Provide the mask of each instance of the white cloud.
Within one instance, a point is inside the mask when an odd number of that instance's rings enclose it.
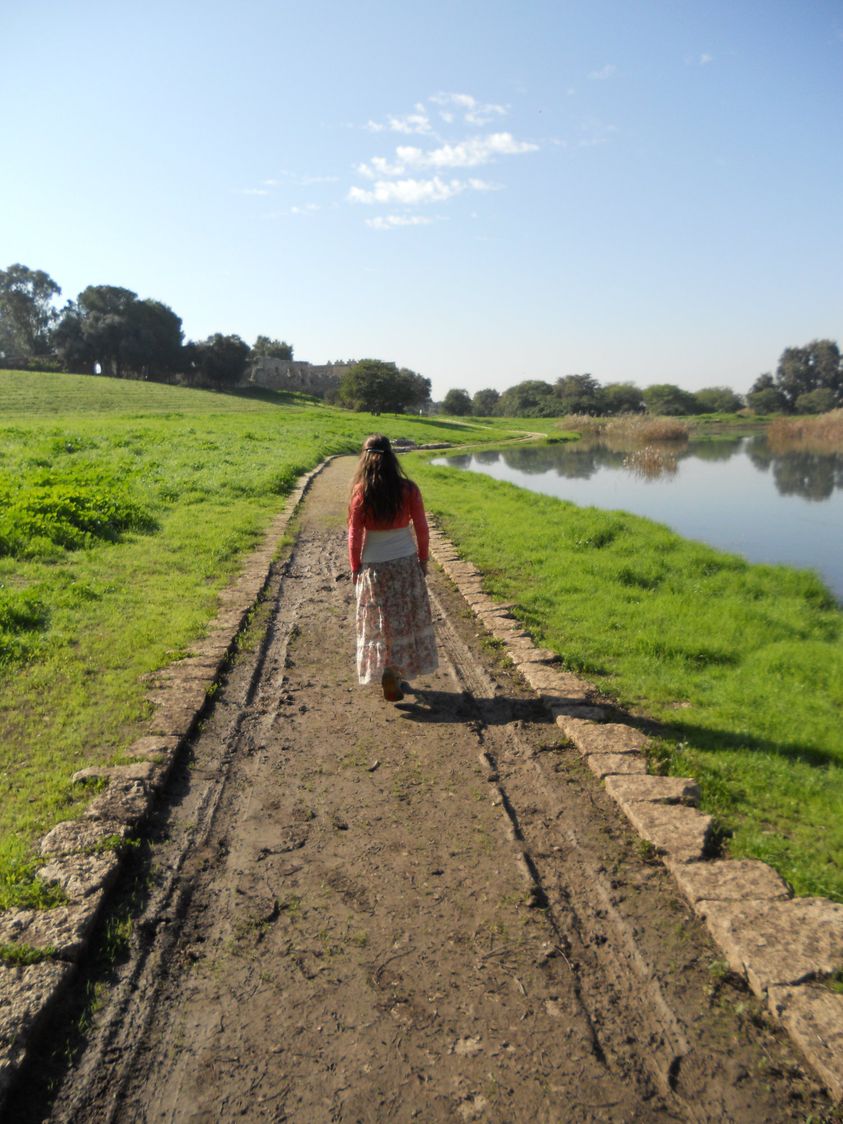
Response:
[[[474,125],[484,125],[499,117],[508,115],[508,108],[503,105],[492,103],[480,103],[473,95],[458,93],[443,93],[431,96],[428,100],[432,103],[440,106],[440,116],[442,120],[451,123],[454,119],[453,109],[460,111],[465,122]]]
[[[359,173],[369,178],[381,176],[399,176],[412,169],[439,169],[476,167],[490,162],[496,157],[522,154],[539,150],[537,144],[516,140],[508,131],[470,139],[454,144],[445,144],[435,149],[426,151],[414,146],[399,146],[396,150],[396,158],[394,162],[382,157],[374,157],[369,163],[358,166]]]
[[[699,65],[702,66],[712,63],[714,60],[713,56],[707,53],[702,53],[699,58]]]
[[[380,230],[390,230],[401,227],[427,225],[436,221],[433,217],[418,215],[405,215],[392,214],[366,219],[366,225],[373,229]]]
[[[369,131],[376,132],[388,131],[406,134],[428,134],[432,132],[432,126],[427,111],[423,104],[417,103],[415,107],[415,112],[402,116],[388,115],[385,123],[370,120],[366,127]]]
[[[484,191],[497,190],[496,186],[485,181],[473,178],[468,180],[453,179],[446,181],[437,176],[427,180],[407,179],[388,181],[381,180],[374,183],[370,191],[359,187],[352,187],[348,194],[349,201],[356,203],[412,206],[443,202],[460,194],[467,190]]]
[[[237,189],[237,193],[248,196],[266,196],[270,194],[269,190],[266,188],[241,188],[243,189]]]
[[[606,64],[600,69],[590,72],[588,76],[590,80],[604,81],[614,76],[617,72],[617,67],[612,64]]]
[[[305,215],[312,214],[320,210],[320,205],[313,203],[309,203],[302,205],[295,205],[290,208],[290,213],[294,215]]]

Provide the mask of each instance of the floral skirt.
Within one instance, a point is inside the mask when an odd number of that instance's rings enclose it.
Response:
[[[426,582],[415,553],[411,556],[362,566],[356,586],[357,607],[356,611],[357,667],[360,684],[379,683],[385,666],[395,667],[403,677],[410,678],[433,671],[439,666]]]

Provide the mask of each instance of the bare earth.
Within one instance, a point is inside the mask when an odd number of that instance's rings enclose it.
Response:
[[[440,574],[430,578],[440,643],[441,669],[397,707],[384,703],[378,690],[358,687],[354,671],[353,596],[345,553],[344,512],[351,460],[335,461],[317,480],[303,507],[299,544],[272,584],[264,637],[240,656],[154,825],[146,896],[128,962],[116,973],[86,1050],[64,1077],[51,1108],[40,1108],[37,1072],[20,1092],[14,1118],[81,1122],[226,1121],[761,1121],[802,1120],[827,1104],[781,1034],[768,1027],[751,995],[710,967],[718,955],[661,867],[648,862],[602,790],[529,692],[481,635],[461,600]]]

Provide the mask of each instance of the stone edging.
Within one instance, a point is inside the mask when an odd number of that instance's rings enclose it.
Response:
[[[0,964],[0,1109],[28,1051],[75,974],[118,875],[122,860],[120,843],[135,834],[167,780],[178,755],[196,727],[236,645],[237,638],[269,580],[273,557],[292,517],[311,484],[334,457],[329,457],[298,480],[281,513],[271,522],[261,546],[248,557],[238,579],[220,593],[218,614],[209,626],[207,635],[193,646],[188,657],[155,674],[155,687],[147,695],[154,708],[146,733],[125,750],[132,764],[86,768],[76,773],[72,780],[103,779],[108,783],[78,819],[58,823],[41,841],[38,849],[45,862],[36,874],[44,881],[57,883],[66,894],[67,903],[51,910],[12,910],[0,913],[0,944],[19,944],[43,951],[45,958],[35,964],[13,967]]]
[[[554,665],[557,653],[537,647],[510,611],[511,605],[496,603],[483,589],[482,573],[463,559],[440,529],[431,527],[431,552],[488,632],[501,643],[520,674],[550,710],[559,729],[575,747],[638,834],[655,848],[698,917],[702,919],[733,971],[742,977],[791,1037],[836,1101],[843,1099],[843,996],[823,986],[823,979],[843,967],[843,906],[821,898],[793,898],[789,887],[771,867],[757,860],[707,859],[713,819],[698,810],[699,789],[693,779],[647,775],[645,752],[649,739],[635,727],[607,720],[607,710],[595,704],[596,687]]]

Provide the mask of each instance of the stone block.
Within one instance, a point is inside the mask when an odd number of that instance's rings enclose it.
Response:
[[[538,647],[531,641],[525,638],[515,638],[509,645],[509,654],[515,663],[531,663],[548,664],[558,660],[558,654],[549,649]]]
[[[733,970],[745,976],[755,994],[762,996],[770,987],[795,985],[838,970],[843,962],[843,905],[820,898],[799,898],[786,901],[741,902],[701,901],[696,907]]]
[[[180,739],[185,739],[191,733],[200,713],[195,706],[172,703],[165,706],[156,707],[155,713],[148,723],[148,729],[151,735],[171,736]]]
[[[180,738],[173,736],[145,736],[138,739],[130,745],[126,751],[126,757],[165,761],[171,760],[175,755],[181,742]]]
[[[56,883],[64,892],[72,904],[109,887],[115,879],[118,872],[120,860],[116,853],[109,851],[101,854],[81,854],[57,856],[37,871],[37,877],[48,883]]]
[[[91,779],[126,780],[138,780],[150,785],[156,781],[160,773],[160,767],[153,762],[146,761],[122,765],[104,766],[91,766],[75,772],[71,779],[75,783]]]
[[[86,946],[87,939],[98,917],[104,894],[95,892],[82,899],[79,903],[46,910],[29,910],[0,912],[0,944],[23,944],[39,949],[53,948],[55,959],[77,961]]]
[[[42,856],[60,855],[95,852],[105,839],[116,836],[123,840],[129,832],[128,825],[118,821],[82,819],[64,821],[58,824],[42,838],[39,847]]]
[[[712,822],[711,817],[700,812],[696,809],[682,805],[641,802],[633,802],[624,806],[624,813],[639,835],[650,842],[659,850],[679,862],[689,862],[701,859],[708,843]]]
[[[586,704],[593,691],[593,687],[572,674],[546,664],[524,660],[515,662],[519,672],[533,690],[539,693],[548,707],[562,707],[572,704]]]
[[[787,900],[791,895],[785,882],[770,866],[757,860],[714,860],[708,862],[693,864],[667,864],[682,891],[693,905],[708,900],[732,901],[743,902],[755,900],[762,901]]]
[[[189,709],[195,712],[201,711],[207,702],[208,688],[212,685],[203,681],[188,681],[174,680],[165,687],[148,692],[147,697],[156,708],[164,711]]]
[[[133,825],[145,817],[149,808],[150,798],[148,786],[140,780],[119,781],[114,779],[103,792],[93,800],[84,813],[85,818],[120,822]]]
[[[699,787],[693,779],[650,775],[640,776],[613,776],[606,779],[606,790],[623,808],[626,804],[642,801],[671,804],[697,804],[699,800]]]
[[[598,753],[639,753],[649,744],[649,739],[640,731],[627,725],[616,723],[597,723],[570,716],[560,712],[555,721],[583,755]]]
[[[69,963],[46,962],[19,968],[0,967],[0,1103],[4,1097],[16,1072],[24,1058],[33,1034],[48,1015],[54,1001],[59,997],[75,970]]]
[[[646,761],[641,755],[633,753],[623,754],[606,754],[591,754],[585,759],[588,766],[595,775],[601,779],[611,775],[646,774]]]
[[[799,987],[771,987],[768,994],[768,1005],[771,1012],[783,1025],[821,1079],[835,1101],[843,1101],[843,994],[835,994],[821,985],[807,985]]]

